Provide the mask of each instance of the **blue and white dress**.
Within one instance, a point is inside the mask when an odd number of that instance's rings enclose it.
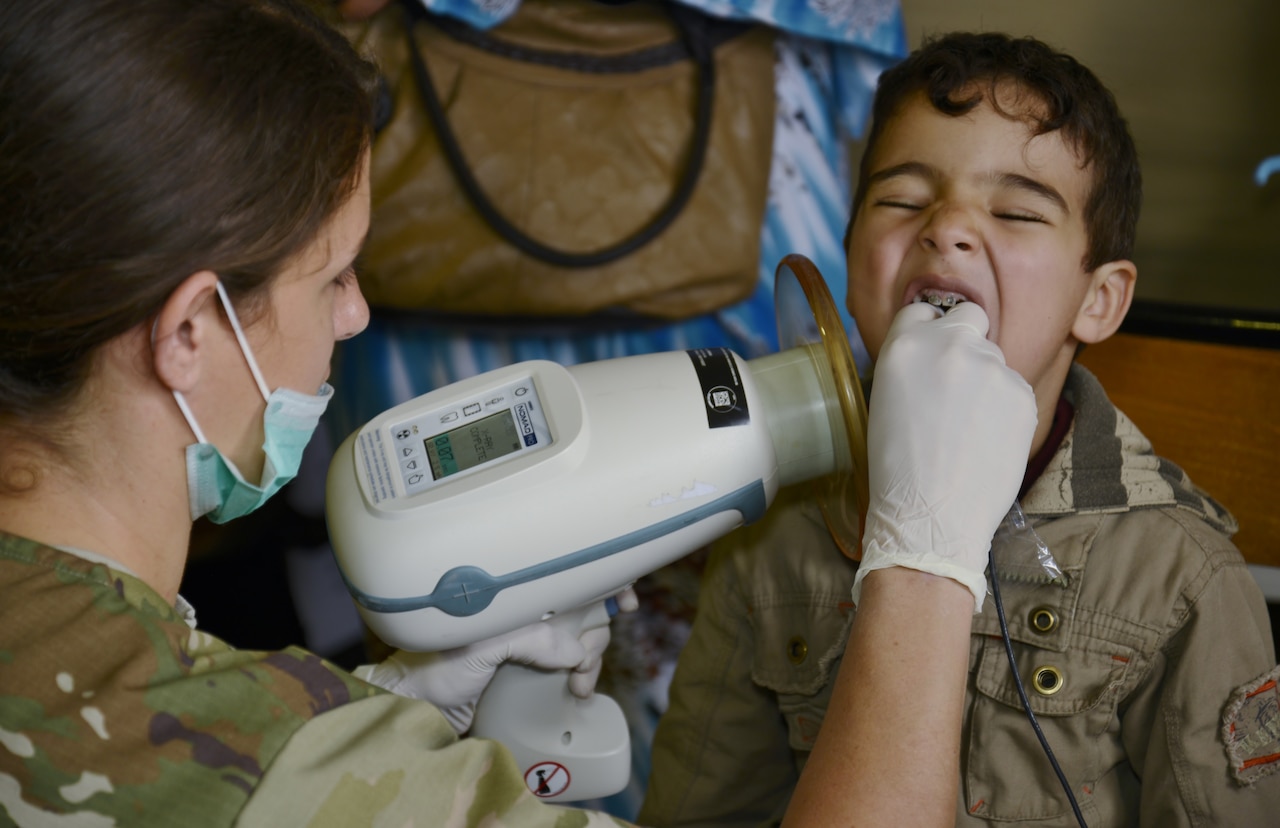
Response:
[[[848,141],[861,135],[867,119],[879,72],[906,53],[906,35],[898,0],[812,0],[782,3],[765,0],[681,0],[716,16],[758,20],[780,30],[776,43],[776,117],[768,200],[761,238],[758,288],[747,299],[709,314],[667,324],[610,330],[593,327],[557,329],[491,326],[456,326],[375,310],[367,332],[341,344],[335,357],[333,384],[337,392],[328,414],[329,433],[337,441],[386,408],[435,388],[490,369],[529,359],[547,359],[565,364],[654,352],[723,345],[749,360],[778,349],[773,301],[773,272],[782,257],[792,252],[807,255],[824,275],[852,338],[856,357],[866,359],[844,307],[846,284],[842,239],[849,212],[852,177]],[[493,27],[515,11],[520,0],[422,0],[432,11],[455,16],[479,28]]]

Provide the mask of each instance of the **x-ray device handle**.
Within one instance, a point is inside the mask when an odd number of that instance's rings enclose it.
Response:
[[[531,793],[550,801],[598,798],[616,793],[627,785],[630,768],[630,742],[627,721],[619,705],[611,697],[598,693],[582,700],[568,690],[568,674],[562,671],[546,671],[509,662],[500,667],[479,703],[470,735],[502,741],[519,760]],[[608,625],[611,617],[603,601],[554,616],[548,623],[565,626],[577,634],[596,627]]]

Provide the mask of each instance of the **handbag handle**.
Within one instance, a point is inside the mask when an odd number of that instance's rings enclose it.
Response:
[[[459,184],[479,214],[508,243],[530,256],[552,265],[568,268],[584,268],[602,265],[624,257],[656,238],[675,220],[691,198],[703,167],[710,135],[715,84],[714,58],[707,34],[705,20],[692,11],[664,4],[680,31],[684,47],[698,68],[698,90],[695,122],[688,165],[670,198],[653,220],[632,235],[616,243],[594,251],[579,253],[557,249],[530,237],[506,218],[488,198],[472,173],[444,112],[413,33],[411,14],[405,14],[405,29],[414,76],[427,114],[446,158]],[[509,57],[582,69],[584,61],[579,57],[501,43],[501,51]],[[433,21],[452,36],[491,50],[494,41],[476,33],[464,24],[443,23],[445,18]],[[656,56],[662,50],[644,50]]]

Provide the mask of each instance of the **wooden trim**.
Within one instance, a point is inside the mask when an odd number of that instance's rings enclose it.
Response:
[[[1280,502],[1276,480],[1280,472],[1280,347],[1260,347],[1178,339],[1123,332],[1102,343],[1085,348],[1078,360],[1098,376],[1112,401],[1131,418],[1152,443],[1156,453],[1180,465],[1194,481],[1232,512],[1242,526],[1234,540],[1249,563],[1280,567]]]

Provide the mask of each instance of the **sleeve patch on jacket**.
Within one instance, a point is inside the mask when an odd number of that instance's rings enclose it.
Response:
[[[1280,665],[1255,680],[1236,689],[1227,704],[1224,716],[1223,733],[1227,756],[1232,774],[1238,783],[1247,786],[1270,774],[1280,771]]]

